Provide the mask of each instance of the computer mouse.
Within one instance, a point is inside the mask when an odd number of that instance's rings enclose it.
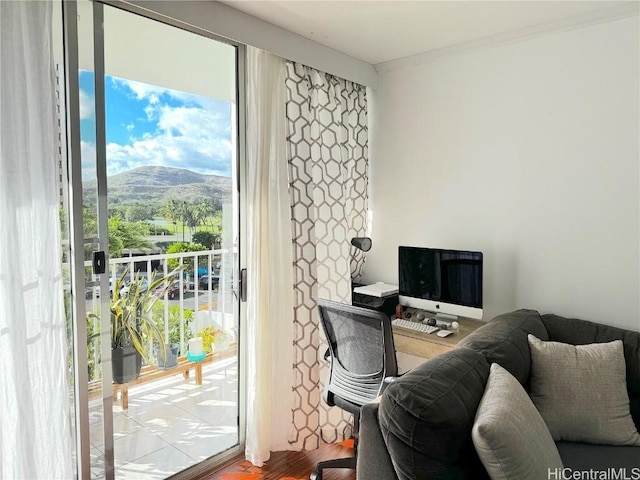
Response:
[[[440,330],[435,334],[438,336],[444,338],[454,333],[455,332],[453,332],[449,330]]]

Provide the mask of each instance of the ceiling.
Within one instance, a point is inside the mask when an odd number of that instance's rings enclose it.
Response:
[[[497,35],[512,34],[519,31],[557,23],[573,24],[568,20],[579,18],[598,18],[599,14],[638,4],[638,1],[535,1],[441,1],[367,0],[355,1],[333,0],[278,0],[226,0],[221,3],[373,65],[379,64],[413,55],[484,39]]]

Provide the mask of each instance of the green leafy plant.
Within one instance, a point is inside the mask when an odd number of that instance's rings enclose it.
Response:
[[[194,243],[179,242],[175,242],[167,248],[166,254],[191,252],[206,251],[210,249],[203,245]],[[193,272],[194,270],[194,257],[188,257],[183,260],[183,265],[185,265],[187,270]],[[176,258],[168,259],[169,268],[175,268],[179,266],[180,261]],[[205,266],[207,262],[207,257],[203,254],[199,259],[199,266]]]
[[[153,319],[152,314],[153,307],[173,281],[175,276],[181,269],[179,268],[164,276],[153,275],[147,285],[147,280],[138,273],[128,285],[128,289],[125,295],[121,295],[121,291],[128,276],[128,269],[116,280],[113,290],[113,296],[110,307],[111,333],[111,349],[133,346],[147,363],[151,363],[148,354],[146,346],[147,342],[151,340],[164,345],[164,336]],[[97,318],[95,313],[91,312],[87,316]]]
[[[180,344],[180,305],[172,305],[168,307],[169,340],[168,344]],[[152,315],[157,326],[163,333],[165,328],[164,315],[165,309],[163,303],[156,303],[152,308]],[[184,337],[185,341],[193,336],[190,326],[194,318],[194,312],[190,309],[184,309],[183,313],[184,321]]]
[[[222,329],[218,329],[212,326],[208,326],[201,330],[197,335],[203,339],[203,348],[206,353],[212,353],[212,344],[215,342],[216,338],[228,338],[229,334]]]

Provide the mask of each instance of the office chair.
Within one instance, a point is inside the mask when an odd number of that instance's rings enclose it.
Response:
[[[363,405],[372,401],[381,394],[391,377],[397,376],[397,363],[390,316],[382,312],[319,299],[318,305],[321,324],[329,345],[325,358],[330,360],[329,374],[324,388],[323,399],[329,406],[337,406],[354,415],[354,457],[336,459],[319,462],[310,477],[311,480],[322,480],[322,470],[329,468],[355,468],[357,455],[357,437],[360,409]]]

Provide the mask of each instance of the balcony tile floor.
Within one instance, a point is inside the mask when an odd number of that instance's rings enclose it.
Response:
[[[196,387],[193,377],[185,381],[180,373],[163,379],[129,388],[129,409],[123,410],[117,402],[113,408],[114,442],[116,478],[141,480],[162,479],[233,447],[238,441],[237,418],[238,413],[237,362],[235,358],[203,365],[203,384]],[[101,407],[99,400],[90,410],[90,431],[92,443],[92,478],[104,478],[102,419]]]

